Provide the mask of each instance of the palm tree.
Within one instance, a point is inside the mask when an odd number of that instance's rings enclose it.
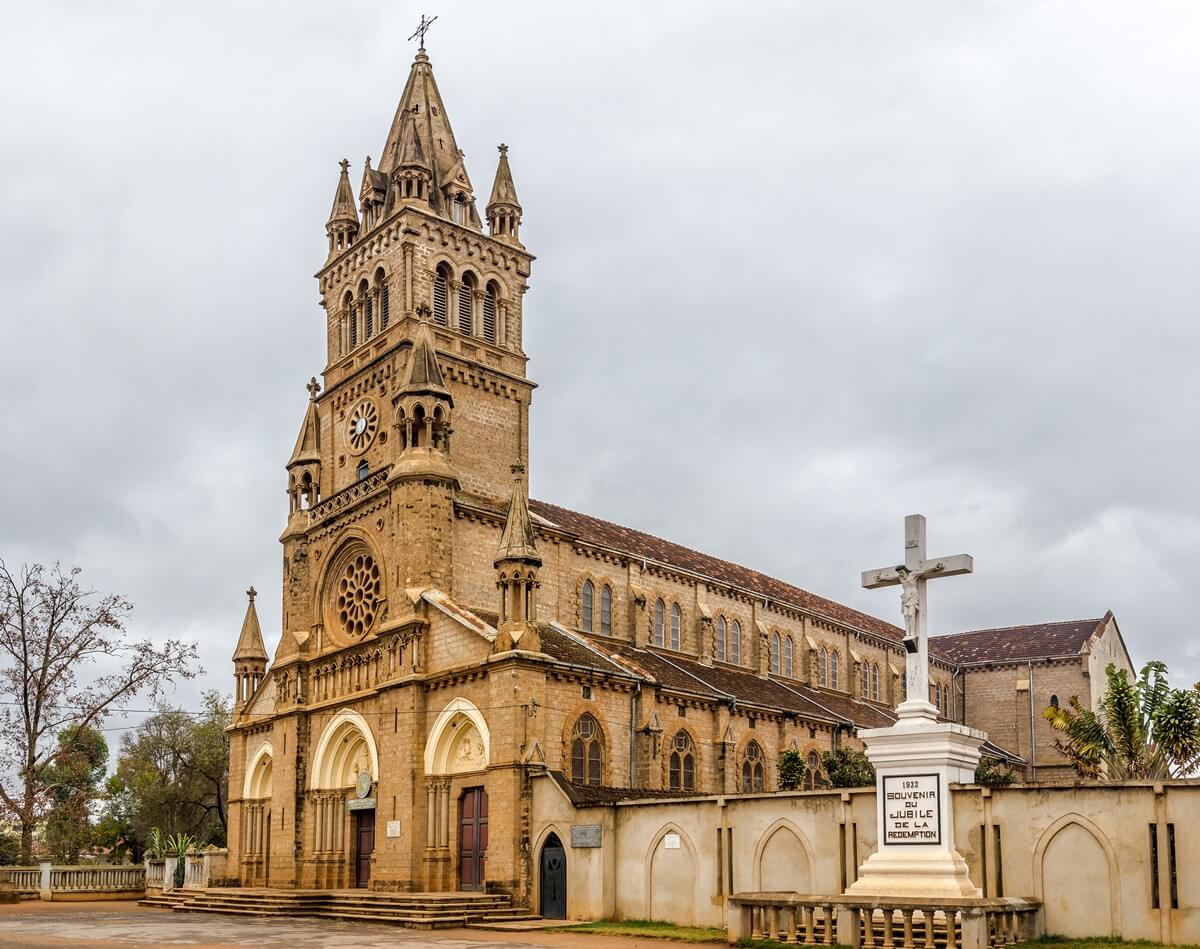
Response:
[[[1077,696],[1072,696],[1066,708],[1049,706],[1042,716],[1066,738],[1055,742],[1057,749],[1069,758],[1081,777],[1114,780],[1149,780],[1191,776],[1200,766],[1200,683],[1190,689],[1174,689],[1168,683],[1165,664],[1157,660],[1144,666],[1137,681],[1130,683],[1127,671],[1108,664],[1106,671],[1108,688],[1095,711],[1083,708]]]

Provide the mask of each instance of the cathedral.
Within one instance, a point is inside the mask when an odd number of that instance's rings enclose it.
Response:
[[[906,690],[901,628],[771,577],[626,527],[528,498],[529,410],[535,384],[526,374],[524,301],[534,258],[521,241],[522,208],[503,144],[483,215],[425,49],[419,50],[377,161],[364,166],[357,197],[343,161],[327,225],[328,255],[317,275],[328,339],[323,385],[313,378],[294,450],[286,463],[288,514],[283,533],[282,628],[271,656],[260,629],[252,592],[234,657],[235,699],[230,735],[229,844],[231,875],[243,886],[410,891],[496,890],[532,906],[544,848],[565,844],[539,826],[531,789],[535,780],[552,780],[574,804],[711,795],[768,795],[778,791],[777,759],[794,748],[806,764],[808,789],[822,784],[821,753],[842,746],[859,747],[858,730],[889,725]],[[1089,706],[1108,662],[1131,666],[1116,622],[1110,613],[1093,619],[954,634],[933,639],[930,697],[943,717],[988,730],[987,754],[1011,764],[1029,782],[1070,776],[1039,710],[1077,694]]]

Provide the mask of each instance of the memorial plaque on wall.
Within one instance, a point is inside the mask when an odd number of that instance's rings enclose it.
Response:
[[[882,778],[884,833],[884,844],[889,845],[941,845],[940,818],[941,814],[939,776],[935,774],[887,775]]]
[[[389,838],[399,838],[401,831],[401,822],[398,820],[389,820],[386,825],[386,836]]]
[[[595,824],[571,825],[571,847],[576,848],[597,848],[601,846],[602,835],[600,825]]]

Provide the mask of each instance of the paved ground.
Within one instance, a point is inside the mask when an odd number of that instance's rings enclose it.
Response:
[[[28,903],[0,906],[0,945],[36,949],[62,949],[69,946],[102,949],[182,946],[203,949],[234,949],[238,947],[262,947],[266,949],[375,949],[389,946],[404,949],[541,949],[548,947],[575,949],[663,949],[662,941],[568,933],[495,933],[469,930],[417,931],[374,924],[356,924],[300,919],[251,919],[199,913],[176,913],[164,910],[142,909],[128,903]]]

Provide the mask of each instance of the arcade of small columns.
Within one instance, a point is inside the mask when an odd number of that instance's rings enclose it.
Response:
[[[347,803],[363,770],[371,774],[373,790],[379,780],[379,758],[372,730],[362,715],[343,709],[324,728],[316,745],[307,799],[313,818],[312,846],[308,855],[316,862],[316,886],[329,888],[351,885]],[[481,784],[490,756],[490,734],[481,712],[467,700],[456,697],[436,717],[424,753],[425,786],[427,795],[425,860],[428,885],[439,889],[452,887],[452,782],[476,774]],[[273,751],[270,742],[262,742],[254,752],[247,770],[241,805],[242,848],[241,873],[243,885],[268,885]]]

